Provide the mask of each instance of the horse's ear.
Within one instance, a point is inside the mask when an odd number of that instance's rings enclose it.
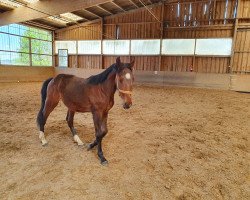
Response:
[[[120,66],[121,62],[120,57],[117,57],[116,60],[116,65],[119,66]]]
[[[133,67],[135,62],[135,58],[133,57],[132,56],[131,61],[129,67],[132,71],[133,69]]]

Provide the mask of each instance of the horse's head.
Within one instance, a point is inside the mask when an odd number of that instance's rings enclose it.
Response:
[[[116,76],[116,86],[119,92],[119,96],[123,99],[123,108],[125,109],[129,109],[132,105],[132,87],[134,80],[133,70],[133,66],[135,61],[134,59],[129,63],[121,63],[120,58],[119,56],[116,60],[117,71]]]

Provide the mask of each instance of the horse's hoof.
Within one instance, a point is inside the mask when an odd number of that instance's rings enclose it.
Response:
[[[47,147],[48,146],[48,142],[44,143],[42,143],[43,148],[44,147]]]
[[[91,144],[92,143],[87,144],[87,151],[89,151],[95,147],[90,146],[92,145]]]
[[[91,144],[87,144],[87,151],[90,151],[92,149]]]
[[[84,143],[78,143],[79,148],[80,147],[84,146]]]
[[[108,161],[106,160],[102,162],[101,161],[101,165],[106,166],[108,166]]]

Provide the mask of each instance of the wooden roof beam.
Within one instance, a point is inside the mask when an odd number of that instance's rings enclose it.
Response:
[[[103,18],[102,17],[95,13],[86,9],[82,9],[85,11],[91,14],[92,15],[93,15],[99,18]]]
[[[26,21],[28,22],[21,23],[24,24],[29,25],[41,28],[54,31],[55,30],[58,28],[51,26],[36,22],[30,21]]]
[[[123,11],[125,12],[127,11],[118,4],[113,1],[110,2],[112,3],[117,7]]]
[[[151,0],[147,0],[151,3],[149,4],[153,4]]]
[[[112,15],[115,14],[110,11],[106,9],[99,5],[97,7],[104,11],[105,12],[111,15]]]
[[[90,20],[86,18],[73,13],[70,14],[73,14],[78,17],[82,19],[76,20],[74,20],[65,16],[64,17],[61,13],[60,15],[60,18],[62,18],[71,22],[75,22],[76,24],[76,22],[81,20],[90,21]]]
[[[59,29],[58,29],[54,32],[57,33],[64,32],[65,31],[79,28],[83,26],[83,27],[86,26],[97,23],[100,23],[101,21],[101,19],[98,19],[94,20],[86,22],[78,23],[78,24],[63,28]]]
[[[139,6],[132,0],[128,0],[137,8],[139,8]]]
[[[50,16],[58,15],[63,13],[76,11],[77,10],[86,8],[90,7],[109,2],[111,2],[111,0],[74,0],[69,1],[67,0],[54,0],[52,1],[39,1],[35,3],[31,4],[29,4],[26,6],[19,7],[13,10],[5,12],[0,14],[0,26],[2,26],[14,23],[19,23],[32,20],[43,18]]]

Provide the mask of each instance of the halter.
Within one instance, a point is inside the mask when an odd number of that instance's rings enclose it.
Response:
[[[132,91],[126,90],[121,90],[118,85],[118,81],[117,74],[116,75],[116,84],[117,88],[120,93],[132,95]]]

